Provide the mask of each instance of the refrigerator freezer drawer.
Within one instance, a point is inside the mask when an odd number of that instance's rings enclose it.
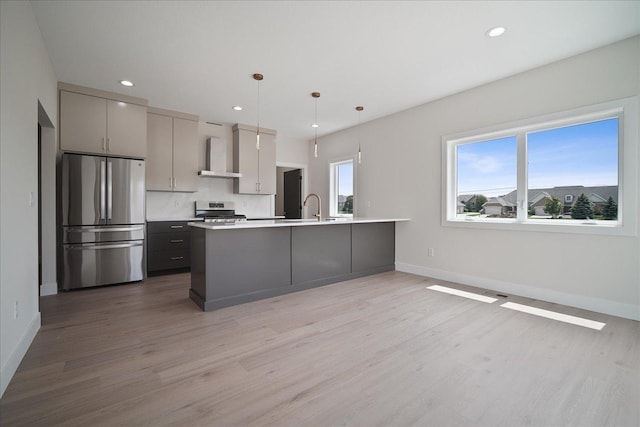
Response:
[[[85,226],[63,227],[63,244],[69,244],[103,242],[111,242],[131,240],[140,240],[144,239],[145,232],[144,228],[144,224],[136,224],[132,225],[112,226]]]
[[[63,246],[63,286],[65,290],[143,280],[143,265],[144,241],[136,241],[109,243],[87,244],[72,244]]]

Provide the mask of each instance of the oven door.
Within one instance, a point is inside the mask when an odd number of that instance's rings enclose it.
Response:
[[[72,244],[63,245],[63,286],[65,290],[143,280],[144,240],[135,240],[120,242]]]

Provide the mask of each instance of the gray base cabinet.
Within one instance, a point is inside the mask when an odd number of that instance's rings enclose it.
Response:
[[[147,225],[147,272],[151,274],[168,273],[183,271],[190,268],[191,264],[191,235],[187,221],[163,221],[161,222],[149,222]]]
[[[374,223],[240,229],[208,229],[191,227],[191,281],[190,298],[205,311],[257,300],[395,269],[395,222],[390,222]]]

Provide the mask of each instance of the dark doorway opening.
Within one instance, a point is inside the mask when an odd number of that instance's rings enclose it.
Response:
[[[295,169],[284,173],[284,214],[286,219],[302,219],[302,173],[301,169]]]

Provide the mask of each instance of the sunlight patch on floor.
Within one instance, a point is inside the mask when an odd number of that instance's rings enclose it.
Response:
[[[497,299],[469,292],[458,290],[459,289],[450,288],[438,285],[433,285],[426,288],[432,290],[459,296],[475,300],[487,303],[492,303],[498,300]]]
[[[518,311],[543,317],[593,329],[600,330],[607,324],[604,323],[578,317],[564,314],[520,304],[509,302],[500,305],[502,307]]]

